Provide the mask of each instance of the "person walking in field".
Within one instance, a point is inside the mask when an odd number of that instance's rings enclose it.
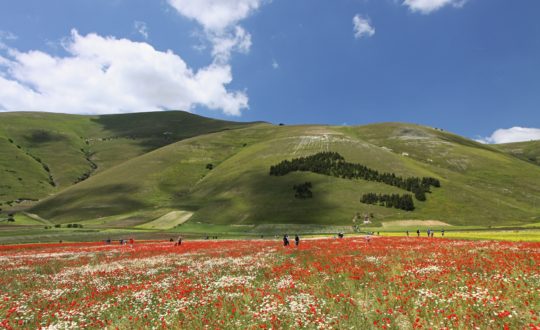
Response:
[[[407,229],[406,234],[406,236],[409,237],[409,231]]]
[[[300,239],[298,234],[296,234],[295,237],[295,244],[297,248],[299,245]]]
[[[441,236],[444,237],[444,230],[445,229],[441,230]]]
[[[283,238],[283,242],[284,246],[289,246],[289,243],[288,236],[286,233]]]
[[[420,231],[421,230],[417,229],[417,237],[420,237]]]
[[[175,246],[181,246],[182,242],[182,238],[183,237],[179,236],[176,243],[175,242]]]

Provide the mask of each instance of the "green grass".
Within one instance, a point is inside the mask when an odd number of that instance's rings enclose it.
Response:
[[[56,223],[86,222],[90,224],[100,220],[103,226],[142,226],[171,211],[194,212],[188,223],[223,225],[275,225],[279,224],[349,226],[355,213],[374,213],[373,226],[378,227],[383,222],[394,220],[439,220],[453,225],[486,227],[501,225],[518,226],[539,222],[540,205],[540,168],[495,149],[448,133],[426,127],[404,124],[385,124],[356,127],[309,126],[294,126],[276,127],[265,123],[247,127],[194,137],[154,150],[98,173],[86,181],[70,187],[37,205],[32,211]],[[416,202],[416,211],[409,212],[359,203],[359,197],[366,192],[389,193],[405,193],[400,189],[375,182],[343,179],[303,172],[291,173],[282,177],[268,176],[269,167],[285,159],[308,155],[325,150],[338,151],[347,161],[361,163],[381,171],[389,171],[405,176],[429,176],[441,179],[442,189],[434,188],[426,202]],[[306,181],[312,182],[314,198],[302,200],[294,198],[292,186]],[[117,218],[132,219],[128,222],[113,220]],[[206,168],[208,163],[215,165],[211,171]]]
[[[34,113],[0,113],[0,152],[8,156],[0,159],[0,207],[5,210],[23,206],[5,202],[19,199],[42,199],[30,211],[53,223],[79,223],[90,229],[119,228],[134,228],[160,230],[172,227],[178,223],[157,220],[169,212],[190,212],[194,214],[182,227],[243,225],[272,232],[272,228],[284,229],[292,225],[307,232],[324,232],[323,226],[330,226],[328,232],[351,225],[354,214],[374,213],[372,228],[382,228],[381,223],[396,220],[439,220],[461,228],[516,226],[539,223],[540,216],[540,168],[531,162],[522,160],[499,146],[487,146],[441,130],[410,124],[389,123],[352,127],[318,126],[277,126],[261,123],[238,123],[219,121],[182,112],[164,112],[109,116],[81,116]],[[359,203],[361,195],[368,192],[385,193],[407,193],[397,188],[375,182],[344,179],[303,172],[274,177],[268,175],[269,167],[283,160],[329,150],[339,152],[350,162],[360,163],[375,169],[404,176],[427,176],[439,178],[443,188],[433,190],[426,202],[415,201],[416,211],[410,212]],[[294,198],[292,185],[312,181],[314,198],[302,200]],[[87,157],[99,166],[89,179],[74,185],[75,178],[91,169]],[[57,187],[48,184],[48,174],[34,156],[49,166]],[[207,163],[214,166],[212,170],[206,169]]]
[[[177,141],[202,134],[247,126],[251,123],[240,123],[210,119],[179,111],[143,113],[120,115],[86,116],[46,113],[16,112],[0,113],[0,199],[0,208],[8,202],[20,199],[40,199],[74,184],[84,173],[93,173],[91,163],[85,158],[89,157],[98,167],[95,173],[105,170],[140,155]],[[48,183],[48,174],[43,168],[43,164],[49,168],[56,187]]]
[[[495,147],[514,156],[537,165],[540,165],[540,141],[528,141],[526,142],[522,142],[503,144],[496,145]]]

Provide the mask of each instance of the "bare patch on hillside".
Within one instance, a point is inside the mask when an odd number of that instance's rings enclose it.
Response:
[[[139,228],[150,229],[158,229],[162,230],[174,228],[176,226],[182,224],[191,218],[193,214],[192,212],[182,211],[173,211],[164,215],[157,219],[139,226]]]
[[[385,227],[393,227],[424,226],[453,226],[449,224],[438,220],[401,220],[399,221],[394,221],[382,222],[382,226]]]

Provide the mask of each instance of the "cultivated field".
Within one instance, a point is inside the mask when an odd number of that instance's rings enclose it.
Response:
[[[184,241],[180,247],[168,242],[136,242],[132,245],[107,245],[103,243],[37,244],[0,247],[0,328],[43,328],[56,329],[87,327],[92,328],[220,328],[235,329],[281,328],[346,329],[387,328],[519,329],[540,327],[540,243],[521,243],[396,237],[355,238],[302,240],[299,247],[283,247],[280,240]]]

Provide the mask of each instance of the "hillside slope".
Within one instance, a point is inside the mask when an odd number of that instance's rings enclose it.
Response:
[[[58,223],[85,221],[88,225],[115,226],[141,225],[173,211],[185,211],[194,213],[189,222],[220,224],[278,224],[282,223],[348,225],[356,212],[374,214],[374,224],[389,220],[428,219],[463,225],[477,225],[524,224],[538,221],[540,212],[540,168],[498,150],[455,135],[431,128],[407,124],[387,123],[355,127],[309,126],[288,126],[280,127],[262,124],[191,138],[165,146],[104,171],[38,204],[32,211],[49,220]],[[442,187],[432,189],[425,202],[415,201],[416,208],[413,212],[359,203],[363,193],[408,193],[401,189],[378,182],[340,178],[307,172],[295,172],[279,177],[269,176],[269,168],[283,160],[315,154],[322,151],[336,151],[349,162],[362,164],[382,172],[391,172],[401,176],[433,177],[441,181]],[[307,181],[313,184],[313,198],[301,199],[295,197],[292,187]]]
[[[495,145],[496,148],[512,155],[523,160],[534,163],[540,166],[540,141],[528,141],[526,142],[521,142]]]
[[[251,124],[224,121],[207,118],[180,111],[96,116],[86,116],[46,113],[12,112],[0,113],[0,204],[12,204],[23,199],[40,199],[85,179],[89,176],[121,163],[127,160],[168,144],[197,135],[245,126]]]

